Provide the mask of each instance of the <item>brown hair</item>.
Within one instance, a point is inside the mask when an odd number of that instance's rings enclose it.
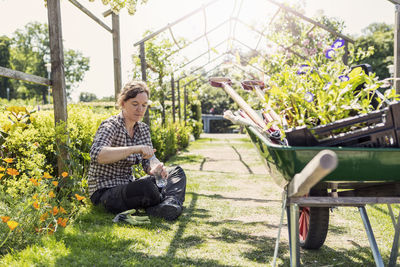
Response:
[[[126,101],[129,99],[134,98],[139,94],[145,92],[149,98],[150,93],[149,89],[144,81],[131,81],[126,84],[121,92],[118,96],[117,103],[121,108],[122,106],[122,102]]]

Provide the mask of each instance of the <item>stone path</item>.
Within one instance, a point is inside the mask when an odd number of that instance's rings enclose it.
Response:
[[[203,156],[204,160],[200,163],[182,164],[182,168],[190,170],[211,171],[222,172],[230,172],[240,174],[266,174],[266,169],[262,163],[260,157],[254,147],[242,147],[243,142],[242,138],[247,140],[248,136],[241,134],[202,134],[200,138],[209,139],[205,144],[204,148],[191,149],[190,154]]]

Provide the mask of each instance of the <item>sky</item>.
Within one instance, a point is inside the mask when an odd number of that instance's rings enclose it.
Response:
[[[61,6],[64,48],[78,50],[90,59],[90,70],[86,74],[84,79],[72,93],[72,100],[77,102],[80,92],[90,92],[95,94],[99,97],[110,96],[114,94],[112,39],[111,34],[78,9],[67,0],[61,0]],[[132,67],[132,54],[138,54],[138,49],[132,45],[142,39],[143,33],[147,30],[155,31],[176,20],[211,0],[148,0],[147,5],[139,6],[135,16],[129,16],[126,10],[120,12],[122,83],[126,83],[131,78],[130,73]],[[184,37],[191,41],[205,31],[218,25],[230,16],[238,15],[244,22],[261,27],[265,22],[265,18],[270,17],[274,14],[277,8],[264,0],[221,0],[207,7],[205,15],[200,12],[172,28],[175,38]],[[342,19],[346,26],[344,33],[350,35],[361,35],[361,30],[373,22],[383,22],[394,25],[395,6],[387,0],[302,0],[305,2],[306,16],[313,16],[322,11],[325,15]],[[23,28],[27,23],[35,21],[47,23],[47,11],[42,0],[0,0],[0,35],[6,35],[11,37],[14,31]],[[226,28],[222,28],[210,35],[208,41],[213,46],[224,40],[223,36],[234,31],[236,36],[253,44],[259,39],[246,26],[227,24]],[[104,22],[111,27],[111,16],[104,18],[101,14],[109,8],[103,5],[101,0],[90,2],[86,0],[77,0]],[[180,54],[189,60],[206,51],[209,45],[204,38]],[[198,61],[191,64],[202,66],[201,60],[207,62],[209,54]],[[299,0],[289,0],[294,3]],[[274,0],[280,2],[283,0]]]

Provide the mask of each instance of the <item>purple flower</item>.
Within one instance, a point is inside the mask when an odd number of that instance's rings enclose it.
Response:
[[[338,39],[332,44],[331,48],[336,49],[344,46],[345,45],[345,41],[342,39]]]
[[[335,56],[335,52],[336,53],[334,49],[330,48],[326,51],[325,56],[326,58],[331,59]]]
[[[349,77],[346,75],[342,75],[338,77],[340,81],[345,82],[345,81],[349,81]]]
[[[314,94],[313,94],[310,92],[306,92],[304,98],[307,102],[312,102],[314,98]]]
[[[301,65],[299,69],[296,73],[298,75],[306,74],[309,70],[310,68],[310,66],[306,64],[302,64],[304,65]]]
[[[322,88],[325,90],[327,90],[331,87],[332,83],[330,82],[329,82]]]

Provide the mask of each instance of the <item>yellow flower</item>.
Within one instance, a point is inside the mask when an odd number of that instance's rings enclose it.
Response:
[[[58,182],[57,181],[53,181],[52,183],[56,188],[58,186]]]
[[[62,178],[63,176],[64,178],[68,176],[68,172],[62,172],[61,176],[62,174]]]
[[[8,221],[7,224],[10,229],[13,230],[18,226],[18,222],[14,221]]]
[[[67,213],[65,209],[61,206],[60,205],[59,211],[60,209],[60,213],[66,214]]]
[[[55,195],[53,191],[50,191],[49,194],[50,197],[53,198],[55,197]]]
[[[6,169],[4,167],[0,166],[0,172],[4,171]]]
[[[13,159],[11,158],[6,158],[2,160],[8,163],[12,163],[13,161]]]
[[[86,198],[83,196],[81,196],[77,194],[75,194],[75,198],[76,197],[78,201],[80,201]]]
[[[45,221],[48,217],[48,212],[47,212],[43,214],[42,214],[40,218],[41,223],[42,222]]]
[[[5,174],[0,174],[0,180],[4,175]]]
[[[36,200],[38,196],[38,194],[35,194],[31,197]]]
[[[39,147],[39,143],[37,142],[33,143],[34,146]]]
[[[5,223],[8,221],[9,221],[10,217],[8,216],[1,216],[2,221]]]
[[[7,169],[7,174],[12,175],[10,176],[15,176],[19,174],[19,173],[16,169],[10,168]]]
[[[45,178],[49,179],[54,178],[47,172],[46,171],[43,175],[43,178]]]
[[[38,201],[36,201],[33,203],[33,207],[36,209],[39,209],[40,207],[40,203],[39,205]]]
[[[39,184],[37,180],[38,179],[30,178],[29,181],[30,181],[36,186],[40,185]]]
[[[59,210],[56,205],[55,207],[54,205],[52,212],[54,216],[58,214]]]

